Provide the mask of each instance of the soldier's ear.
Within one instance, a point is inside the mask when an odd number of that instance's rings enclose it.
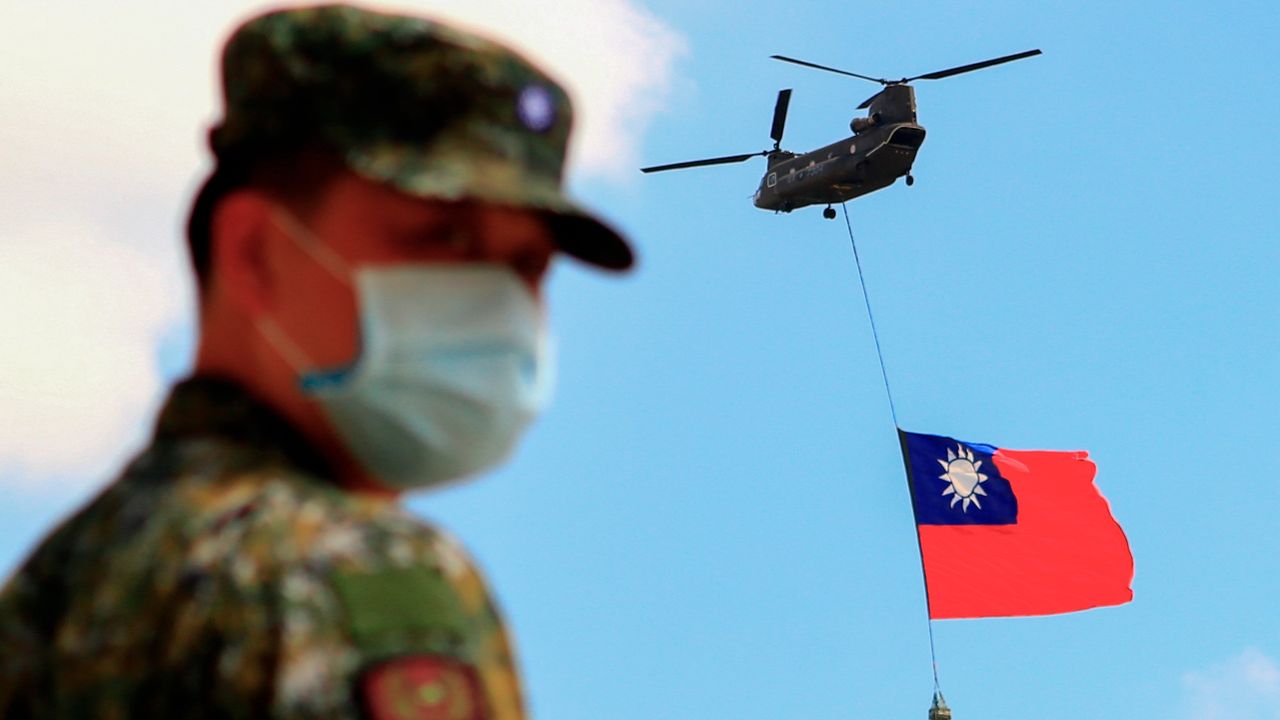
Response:
[[[272,213],[274,206],[270,199],[260,192],[250,189],[243,189],[230,192],[221,199],[213,211],[210,226],[210,247],[211,274],[214,292],[252,320],[267,311],[271,305],[272,288],[274,284],[267,258],[267,243],[273,230]]]

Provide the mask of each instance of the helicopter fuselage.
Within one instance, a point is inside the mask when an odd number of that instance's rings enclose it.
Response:
[[[792,90],[787,88],[778,92],[770,135],[775,144],[769,150],[643,167],[641,171],[647,173],[743,162],[754,157],[765,156],[769,166],[752,198],[757,208],[787,213],[809,205],[826,204],[823,217],[834,220],[836,212],[831,206],[892,185],[899,177],[905,177],[907,186],[913,184],[912,166],[926,135],[925,129],[917,123],[916,98],[910,83],[916,80],[937,80],[1041,54],[1037,49],[897,80],[872,77],[779,55],[771,56],[780,60],[878,83],[884,87],[858,106],[857,110],[867,110],[866,116],[854,117],[850,124],[852,136],[809,152],[799,154],[780,149]]]
[[[753,197],[754,206],[762,209],[787,212],[810,205],[840,203],[891,185],[899,178],[909,174],[918,151],[925,137],[925,128],[914,122],[900,122],[876,126],[842,140],[807,153],[797,154],[779,150],[768,154],[769,167]]]

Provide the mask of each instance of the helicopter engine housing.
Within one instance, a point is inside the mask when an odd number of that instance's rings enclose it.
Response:
[[[872,115],[868,117],[856,117],[851,120],[850,125],[851,130],[856,134],[864,132],[878,125],[881,118],[877,115]]]

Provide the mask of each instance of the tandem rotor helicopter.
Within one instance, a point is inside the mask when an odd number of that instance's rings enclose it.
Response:
[[[914,89],[908,84],[914,81],[940,79],[1041,54],[1037,49],[898,80],[872,77],[780,55],[772,55],[773,59],[880,83],[884,88],[857,107],[868,110],[867,117],[855,117],[850,124],[853,136],[809,152],[799,154],[780,149],[792,89],[780,90],[776,101],[771,132],[774,148],[765,151],[646,167],[640,170],[645,173],[740,162],[760,155],[768,159],[767,171],[753,197],[755,207],[786,213],[808,205],[827,204],[822,216],[830,220],[837,216],[832,204],[840,203],[891,185],[900,177],[905,177],[908,187],[915,182],[910,170],[926,133],[917,121]]]

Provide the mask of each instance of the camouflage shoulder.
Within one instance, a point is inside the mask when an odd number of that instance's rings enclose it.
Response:
[[[450,678],[474,673],[482,702],[499,717],[520,717],[521,705],[519,684],[505,627],[476,564],[453,536],[417,518],[392,499],[347,493],[300,476],[225,478],[215,497],[190,496],[187,503],[208,508],[206,521],[210,530],[197,538],[188,557],[193,566],[226,573],[232,597],[251,598],[264,584],[273,588],[283,634],[277,686],[278,701],[294,709],[321,710],[343,700],[329,695],[361,678],[386,678],[390,662],[397,658],[418,658],[407,666],[410,677],[430,678],[440,671]],[[373,691],[383,686],[369,679]]]
[[[481,573],[460,542],[445,531],[418,518],[393,499],[344,491],[323,481],[290,472],[266,473],[260,471],[222,478],[217,484],[179,483],[171,503],[189,513],[188,571],[226,574],[234,586],[251,595],[263,582],[279,583],[287,599],[316,591],[290,585],[323,583],[335,593],[356,643],[372,647],[376,636],[393,634],[395,622],[408,622],[410,631],[426,631],[428,626],[450,628],[455,634],[473,635],[465,625],[478,617],[496,623],[496,614]],[[454,645],[457,641],[439,638],[441,647]]]

